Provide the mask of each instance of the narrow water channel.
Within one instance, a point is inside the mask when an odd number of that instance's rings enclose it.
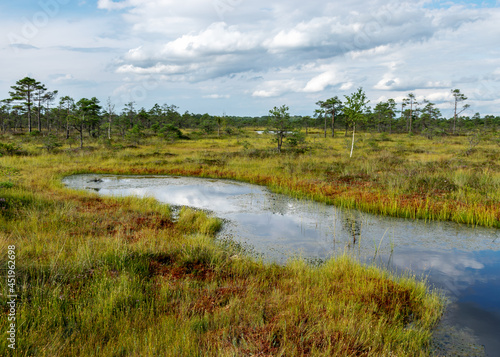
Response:
[[[313,261],[326,259],[340,254],[350,254],[364,262],[377,264],[398,272],[409,271],[418,276],[426,276],[431,285],[444,291],[450,302],[447,312],[435,333],[435,342],[438,352],[454,356],[500,356],[500,268],[500,230],[469,226],[446,222],[428,222],[375,216],[354,210],[346,210],[306,200],[297,200],[284,195],[275,194],[263,187],[232,181],[181,177],[151,176],[74,175],[64,179],[63,183],[71,188],[92,190],[102,195],[152,197],[162,202],[178,206],[188,206],[211,211],[214,215],[227,220],[219,237],[228,237],[246,246],[265,260],[283,263],[288,259],[297,255]]]

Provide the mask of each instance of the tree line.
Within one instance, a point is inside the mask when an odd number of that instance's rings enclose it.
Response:
[[[306,136],[310,129],[321,130],[324,136],[335,136],[335,130],[345,130],[345,135],[356,130],[395,133],[421,134],[428,136],[458,134],[478,128],[496,130],[500,125],[500,117],[491,115],[482,116],[478,113],[471,116],[464,115],[470,107],[467,103],[467,97],[457,89],[450,90],[453,97],[453,118],[444,118],[436,104],[424,99],[421,103],[417,101],[415,95],[411,92],[400,104],[391,99],[377,103],[372,109],[362,88],[341,100],[338,96],[316,102],[317,108],[310,116],[291,116],[286,106],[272,109],[268,115],[259,117],[219,116],[206,114],[181,113],[176,105],[156,104],[148,110],[144,108],[136,108],[134,101],[126,104],[120,111],[115,111],[115,106],[108,97],[107,103],[101,103],[97,97],[76,99],[66,96],[60,96],[57,90],[49,90],[44,84],[30,77],[25,77],[12,86],[8,98],[0,101],[0,131],[28,132],[34,135],[41,133],[64,134],[67,139],[76,135],[83,147],[84,137],[98,138],[115,136],[128,137],[136,141],[145,130],[158,135],[173,139],[183,136],[181,129],[195,129],[205,133],[229,134],[237,128],[255,126],[267,127],[279,120],[285,120],[281,126],[284,132],[299,128],[305,130]]]

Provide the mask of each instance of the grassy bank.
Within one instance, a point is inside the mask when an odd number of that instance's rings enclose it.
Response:
[[[291,356],[419,356],[428,354],[431,331],[442,311],[442,301],[422,284],[410,278],[397,278],[374,268],[361,266],[345,257],[314,267],[297,260],[284,266],[270,265],[248,259],[233,245],[212,238],[222,222],[203,213],[184,208],[175,222],[168,207],[149,199],[102,198],[88,192],[73,192],[61,187],[59,179],[64,175],[77,172],[178,173],[231,177],[269,184],[278,189],[285,189],[298,178],[281,166],[294,158],[299,162],[305,158],[292,156],[258,158],[241,146],[237,139],[224,141],[210,139],[166,145],[157,142],[138,148],[99,147],[83,150],[64,150],[58,153],[40,153],[36,143],[26,142],[22,149],[30,155],[1,157],[0,246],[1,267],[7,266],[7,247],[14,245],[16,254],[16,325],[17,350],[11,354],[5,337],[0,343],[0,355],[35,356],[244,356],[256,355]],[[2,278],[0,285],[4,318],[0,319],[0,330],[8,331],[7,282]],[[256,146],[263,138],[247,138]]]
[[[485,135],[471,146],[471,137],[441,137],[433,139],[403,135],[371,134],[360,134],[355,147],[353,158],[349,158],[350,142],[346,137],[323,138],[316,133],[309,134],[304,150],[293,149],[279,155],[273,149],[272,136],[247,131],[237,136],[225,137],[203,137],[196,140],[183,140],[172,143],[155,137],[144,139],[139,147],[126,145],[122,142],[93,142],[84,151],[63,149],[64,154],[52,155],[53,164],[60,165],[63,160],[65,164],[58,172],[85,172],[131,174],[169,174],[236,179],[268,186],[274,191],[373,213],[414,219],[447,220],[461,223],[500,228],[500,136],[493,134]],[[26,138],[22,148],[26,151],[40,153],[43,139]],[[32,163],[36,165],[36,158],[28,158]]]

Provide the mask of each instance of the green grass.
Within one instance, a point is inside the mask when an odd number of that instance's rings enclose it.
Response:
[[[431,140],[422,137],[398,135],[359,134],[353,158],[349,158],[348,140],[343,137],[321,138],[314,134],[309,136],[307,142],[308,149],[304,154],[291,149],[281,154],[275,153],[269,136],[247,132],[238,137],[212,138],[166,143],[151,137],[139,148],[96,146],[92,150],[72,151],[52,156],[53,165],[61,165],[59,172],[84,172],[130,174],[168,174],[228,178],[265,185],[275,191],[301,198],[311,199],[348,208],[356,208],[366,212],[414,219],[445,220],[461,223],[491,227],[500,227],[500,167],[498,160],[500,152],[496,136],[485,137],[472,153],[468,153],[468,137],[442,137]],[[26,161],[36,166],[37,158],[30,158]]]
[[[203,176],[232,177],[267,184],[279,190],[308,194],[315,191],[313,182],[302,191],[293,191],[298,179],[291,171],[299,170],[300,180],[312,180],[312,174],[304,171],[334,164],[334,160],[323,162],[320,156],[311,160],[292,154],[277,156],[259,147],[252,153],[242,150],[236,139],[206,140],[166,145],[153,141],[141,148],[68,150],[52,153],[39,152],[32,142],[24,143],[23,148],[29,155],[0,157],[1,180],[13,183],[0,192],[0,266],[7,266],[7,246],[16,245],[17,331],[17,350],[12,353],[7,347],[7,339],[0,340],[0,355],[29,356],[232,356],[268,355],[279,356],[424,356],[429,354],[431,333],[443,310],[443,299],[412,277],[397,277],[373,267],[366,267],[346,257],[331,260],[319,266],[311,266],[298,259],[283,266],[252,260],[234,245],[221,243],[213,237],[221,226],[221,220],[184,207],[176,220],[168,207],[150,199],[126,198],[103,198],[91,193],[71,191],[62,187],[60,180],[64,175],[81,172],[163,173],[184,170]],[[2,305],[7,313],[6,280],[0,279]],[[252,146],[264,145],[266,138],[248,137]],[[317,186],[326,185],[328,177],[317,171]],[[9,321],[1,318],[0,329],[7,332]],[[263,161],[253,155],[268,155]]]

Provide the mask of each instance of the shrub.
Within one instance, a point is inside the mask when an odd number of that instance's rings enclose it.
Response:
[[[6,189],[7,188],[11,188],[15,185],[12,182],[8,181],[3,181],[5,182],[0,182],[0,188]]]
[[[19,155],[22,153],[20,148],[16,145],[15,144],[1,143],[0,141],[0,157],[3,156],[10,156]]]
[[[56,150],[58,148],[62,146],[62,145],[58,140],[57,136],[50,134],[43,140],[44,147],[48,152],[52,152]]]

